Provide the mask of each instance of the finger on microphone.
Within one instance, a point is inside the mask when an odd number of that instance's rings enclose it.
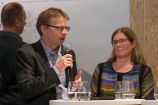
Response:
[[[68,58],[72,58],[72,55],[70,54],[66,54],[62,57]]]

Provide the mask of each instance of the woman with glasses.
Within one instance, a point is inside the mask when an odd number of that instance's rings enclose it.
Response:
[[[153,94],[153,88],[154,86],[152,72],[150,67],[146,65],[143,56],[139,47],[138,41],[136,36],[132,29],[127,27],[121,27],[114,32],[111,38],[111,41],[113,48],[111,56],[106,62],[100,63],[97,65],[93,74],[91,85],[92,97],[115,97],[115,93],[117,81],[124,81],[131,80],[134,87],[135,98],[146,99],[154,99]]]

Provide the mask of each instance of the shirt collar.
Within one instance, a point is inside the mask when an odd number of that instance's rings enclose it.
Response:
[[[41,42],[44,49],[47,55],[51,54],[55,54],[58,53],[56,54],[61,55],[61,46],[56,50],[58,51],[53,52],[41,39],[40,42]]]

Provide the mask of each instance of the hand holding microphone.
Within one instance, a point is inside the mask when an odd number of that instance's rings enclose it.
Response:
[[[73,67],[69,66],[66,68],[66,70],[67,82],[71,80],[71,68]],[[69,54],[70,54],[70,45],[69,44],[65,44],[64,46],[64,50],[66,55]],[[72,56],[72,55],[71,54],[71,56]],[[72,64],[73,64],[73,63],[72,62]]]
[[[73,62],[72,55],[68,53],[70,53],[70,45],[65,45],[63,49],[65,53],[66,54],[58,58],[55,65],[58,70],[61,71],[65,70],[66,68],[66,70],[69,69],[70,70],[73,66]]]

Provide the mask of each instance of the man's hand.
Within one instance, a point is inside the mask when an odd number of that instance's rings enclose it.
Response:
[[[82,79],[81,74],[82,76],[82,71],[80,69],[77,73],[77,75],[75,77],[75,81],[74,82],[78,84],[81,84],[82,83]]]
[[[66,54],[66,55],[59,57],[56,62],[55,66],[60,72],[64,70],[68,67],[72,67],[71,68],[73,67],[73,62],[72,55],[70,54]]]
[[[80,87],[82,84],[82,80],[81,76],[82,72],[80,69],[77,73],[77,76],[76,74],[75,79],[73,83],[72,84],[71,91],[77,91]]]

